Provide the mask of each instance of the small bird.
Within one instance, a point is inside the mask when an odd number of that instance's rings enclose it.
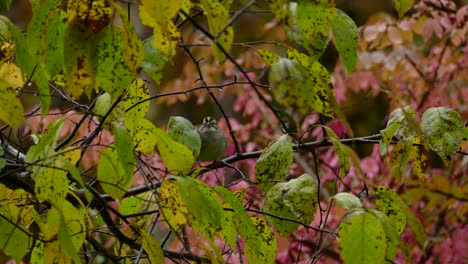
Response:
[[[227,144],[227,140],[225,135],[223,131],[219,130],[217,123],[215,119],[211,117],[205,117],[201,126],[199,129],[199,133],[202,141],[200,153],[198,157],[198,161],[210,161],[217,160],[223,157],[225,153]]]

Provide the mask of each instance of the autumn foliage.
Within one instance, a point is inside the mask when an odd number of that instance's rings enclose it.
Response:
[[[468,262],[467,216],[468,202],[467,55],[468,8],[446,0],[393,0],[393,13],[375,13],[359,28],[349,15],[338,8],[333,0],[305,1],[160,0],[122,1],[106,0],[30,1],[32,16],[23,30],[10,16],[0,16],[0,120],[3,124],[0,137],[0,262],[61,263],[339,263],[462,263]],[[216,141],[202,144],[199,127],[204,116],[213,116],[227,139],[226,153],[218,160],[206,161],[206,150],[216,152]],[[1,1],[0,8],[8,11],[12,1]]]

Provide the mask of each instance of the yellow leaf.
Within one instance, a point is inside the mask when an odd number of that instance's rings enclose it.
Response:
[[[162,214],[165,219],[166,224],[173,230],[177,232],[190,221],[190,216],[187,208],[180,195],[179,188],[175,182],[168,180],[164,180],[161,185],[158,191],[159,204],[160,208]]]
[[[19,88],[23,86],[24,82],[22,77],[22,73],[20,68],[14,64],[13,64],[9,62],[3,64],[0,68],[0,80],[2,80],[10,86],[10,87],[15,88]]]

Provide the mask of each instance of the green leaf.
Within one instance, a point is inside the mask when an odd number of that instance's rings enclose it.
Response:
[[[113,127],[114,135],[115,139],[114,144],[115,144],[119,160],[121,163],[126,175],[132,175],[135,167],[135,158],[132,141],[132,138],[130,134],[127,129],[116,126]]]
[[[97,91],[101,89],[111,94],[112,98],[117,98],[124,93],[125,90],[129,87],[133,80],[133,76],[128,65],[121,62],[124,61],[124,47],[125,43],[122,31],[114,27],[109,27],[97,36],[94,48],[95,52],[93,63],[96,69],[96,74],[94,86]],[[132,67],[136,67],[133,64]]]
[[[119,212],[124,215],[132,214],[137,213],[141,210],[141,206],[144,202],[144,200],[140,197],[134,196],[130,196],[132,197],[127,197],[121,200],[119,207]]]
[[[158,190],[159,207],[167,225],[168,225],[171,230],[177,232],[190,221],[191,222],[192,220],[187,207],[184,202],[181,196],[179,188],[176,182],[171,180],[162,180],[161,186]]]
[[[336,15],[333,19],[332,24],[332,28],[336,47],[345,66],[346,66],[347,72],[349,74],[353,72],[355,68],[357,59],[357,49],[359,34],[357,26],[354,22],[347,14],[340,10],[336,8]]]
[[[104,116],[110,109],[112,105],[112,99],[110,94],[106,92],[102,94],[97,97],[94,109],[94,113],[99,116]]]
[[[144,230],[140,230],[141,237],[141,241],[143,245],[143,247],[148,256],[150,263],[164,263],[164,254],[160,245],[156,238],[153,235],[149,234]]]
[[[49,167],[46,167],[38,172],[36,175],[35,190],[39,202],[48,201],[55,205],[64,202],[68,189],[68,180],[65,171]]]
[[[4,11],[9,9],[11,5],[12,1],[13,0],[4,0],[0,1],[0,11]]]
[[[258,231],[262,232],[263,229],[257,229],[253,222],[254,220],[247,215],[243,206],[235,195],[225,188],[221,187],[215,187],[214,190],[221,195],[224,201],[231,206],[234,211],[234,220],[237,230],[244,240],[244,251],[248,263],[273,263],[276,257],[276,247],[271,239],[269,241],[268,231],[264,231],[263,237]]]
[[[390,197],[391,201],[392,202],[400,207],[401,211],[405,216],[408,224],[412,231],[415,235],[418,242],[420,246],[424,246],[426,239],[426,234],[423,227],[421,223],[408,206],[399,196],[390,190],[386,187],[382,186],[376,186],[375,191],[380,194],[385,194],[385,197]],[[394,194],[388,194],[392,192]]]
[[[267,194],[264,207],[264,211],[277,216],[294,219],[307,224],[311,222],[315,214],[318,201],[317,187],[311,176],[306,174],[304,174],[297,178],[289,181],[289,182],[276,184]],[[295,222],[279,219],[272,216],[267,216],[268,221],[273,224],[280,236],[285,237],[289,235],[296,230],[299,224]]]
[[[31,176],[34,180],[36,177],[36,173],[41,170],[48,165],[52,164],[55,159],[55,153],[54,149],[57,144],[58,138],[65,119],[59,119],[49,124],[47,128],[40,139],[39,143],[31,147],[28,151],[25,158],[25,162],[29,164],[34,164],[28,168],[33,172]]]
[[[19,215],[19,210],[16,206],[7,208],[0,206],[0,215],[3,217],[0,217],[0,239],[1,251],[7,255],[13,258],[19,263],[29,250],[31,243],[30,235],[23,230],[19,229],[14,223],[16,223],[18,219],[10,219],[15,215]]]
[[[386,235],[386,242],[387,246],[386,251],[386,260],[394,260],[396,256],[398,247],[400,244],[400,236],[395,227],[387,215],[380,211],[371,209],[367,212],[375,216],[379,220],[383,227]]]
[[[192,216],[193,223],[193,227],[200,232],[206,236],[204,237],[213,239],[218,231],[221,229],[221,220],[223,216],[223,207],[215,192],[209,187],[201,181],[186,177],[176,177],[177,183],[179,187],[180,194],[189,211]]]
[[[415,118],[415,113],[411,106],[407,106],[404,108],[398,108],[393,111],[390,115],[387,124],[387,128],[392,127],[394,123],[398,123],[398,127],[394,133],[393,136],[400,140],[406,140],[411,139],[416,136],[420,134],[419,124]],[[393,129],[388,132],[392,132]]]
[[[5,167],[6,163],[6,159],[2,157],[6,156],[5,155],[5,152],[3,148],[3,146],[1,146],[0,149],[0,171]]]
[[[390,159],[392,175],[398,179],[402,179],[401,178],[406,169],[410,156],[412,148],[412,144],[413,140],[411,139],[412,140],[403,141],[399,141],[394,147],[391,153]]]
[[[400,18],[412,7],[414,0],[393,0],[393,3],[394,7],[397,11]]]
[[[230,26],[226,28],[225,27],[228,23],[230,18],[229,15],[229,6],[225,5],[221,2],[214,0],[201,0],[201,5],[207,17],[208,21],[209,30],[211,34],[216,38],[213,40],[219,43],[223,49],[227,52],[229,52],[234,38],[234,32],[232,27]],[[212,44],[212,45],[216,58],[220,61],[225,61],[225,55],[218,47],[214,41]]]
[[[427,140],[429,147],[439,155],[447,166],[450,159],[450,155],[454,154],[459,149],[464,133],[464,125],[460,114],[451,109],[442,107],[434,107],[429,109],[423,114],[421,123],[422,127],[422,131]]]
[[[157,137],[157,144],[159,152],[164,163],[169,170],[175,174],[182,175],[188,173],[192,167],[195,161],[192,152],[189,148],[182,144],[173,140],[168,134],[162,130],[158,128],[154,127],[152,131],[153,135]]]
[[[386,238],[384,228],[381,222],[373,215],[369,213],[363,213],[357,215],[351,219],[349,223],[343,221],[340,225],[339,233],[340,239],[340,244],[342,248],[341,254],[344,261],[344,263],[385,263],[386,247]]]
[[[263,193],[267,193],[269,189],[273,187],[277,181],[284,180],[289,173],[293,159],[293,149],[291,140],[288,135],[283,135],[275,141],[270,143],[263,151],[256,163],[255,168],[255,176],[258,186],[262,191]]]
[[[214,243],[214,239],[216,235],[221,229],[221,222],[223,215],[223,207],[215,192],[211,188],[201,181],[186,177],[180,177],[176,176],[175,178],[179,187],[180,194],[190,213],[194,229],[203,234],[218,260],[222,259],[221,254]]]
[[[193,125],[189,120],[183,117],[179,116],[173,116],[169,118],[167,132],[172,139],[188,147],[192,152],[193,156],[195,159],[199,156],[201,148],[202,142],[200,136],[198,132]]]
[[[155,83],[159,85],[162,77],[162,73],[163,69],[167,62],[168,62],[169,58],[166,54],[155,48],[153,44],[154,40],[154,36],[152,36],[145,41],[143,46],[144,50],[144,57],[141,66],[142,68]]]
[[[80,263],[80,259],[79,259],[77,251],[74,246],[73,242],[69,233],[68,232],[63,215],[60,218],[60,225],[57,237],[60,243],[60,244],[64,250],[71,258],[75,263]]]
[[[340,192],[335,195],[331,198],[329,199],[332,199],[341,207],[349,210],[357,208],[363,208],[363,204],[359,197],[358,197],[351,193],[344,192]]]
[[[339,141],[339,139],[332,129],[328,127],[324,127],[327,133],[328,134],[333,145],[338,157],[340,165],[340,178],[343,179],[349,171],[350,167],[348,152],[348,151],[344,150],[348,147]]]
[[[65,23],[63,21],[65,14],[60,8],[61,1],[57,0],[47,0],[42,3],[34,13],[32,20],[28,25],[28,33],[26,38],[30,52],[34,56],[37,63],[45,63],[47,68],[48,76],[55,76],[63,66],[64,60],[63,53],[64,45],[63,47]]]
[[[100,157],[98,164],[97,176],[101,186],[105,192],[115,199],[119,199],[123,197],[128,189],[131,185],[133,180],[133,173],[128,173],[128,168],[129,164],[124,163],[124,161],[120,159],[118,151],[116,148],[115,144],[111,144],[102,151]]]

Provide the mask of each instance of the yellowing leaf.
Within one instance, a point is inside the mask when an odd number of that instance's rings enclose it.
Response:
[[[9,24],[11,24],[11,22],[8,18],[4,16],[0,16],[0,34],[2,37],[0,40],[0,62],[5,62],[9,60],[15,53],[16,49],[15,41],[11,33],[9,28]]]
[[[51,202],[52,204],[64,202],[68,188],[68,180],[65,171],[57,169],[51,168],[46,168],[39,171],[36,176],[35,190],[37,197],[40,202],[47,201]]]
[[[256,163],[255,168],[255,176],[258,186],[262,191],[263,193],[267,193],[269,189],[273,187],[277,181],[284,180],[289,173],[292,164],[293,154],[292,142],[288,135],[283,135],[277,140],[269,144],[263,151]]]
[[[378,186],[374,188],[378,195],[382,195],[383,199],[387,201],[386,203],[392,203],[392,206],[398,206],[406,218],[408,224],[412,231],[415,235],[418,242],[420,246],[424,245],[426,241],[426,234],[422,225],[418,218],[414,214],[405,202],[395,193],[386,187],[382,186]],[[400,218],[402,217],[397,217]]]
[[[391,190],[385,187],[377,186],[375,189],[375,194],[376,198],[377,198],[375,202],[378,209],[384,213],[389,217],[396,229],[399,235],[403,232],[404,228],[405,228],[407,219],[402,210],[399,202],[399,198],[397,194]]]
[[[95,34],[101,32],[104,28],[110,24],[113,13],[113,11],[109,4],[109,1],[105,0],[76,0],[68,2],[67,10],[67,14],[68,20],[75,23],[79,23],[91,30]]]
[[[184,145],[180,143],[175,141],[161,129],[155,127],[152,132],[153,132],[153,136],[157,137],[157,144],[159,152],[164,163],[169,170],[175,174],[182,175],[189,172],[195,162],[195,159],[190,149]]]
[[[124,44],[123,59],[132,74],[136,74],[144,55],[143,50],[143,46],[141,41],[134,29],[133,23],[128,20],[127,13],[123,10],[118,5],[114,5],[123,23],[123,34],[125,43]]]
[[[336,15],[333,19],[332,26],[334,38],[335,43],[341,59],[346,67],[347,73],[349,74],[354,71],[356,65],[357,57],[357,48],[359,35],[357,27],[353,20],[342,11],[336,8]]]
[[[269,239],[268,231],[265,230],[263,235],[258,232],[262,232],[263,228],[258,227],[254,225],[253,221],[257,221],[249,217],[245,211],[243,206],[235,195],[228,190],[222,187],[214,187],[215,191],[221,195],[226,203],[232,206],[234,213],[233,215],[235,224],[238,232],[244,239],[244,249],[246,258],[249,263],[272,263],[276,255],[276,248],[274,244],[272,244],[273,240]]]
[[[393,0],[393,3],[394,7],[397,11],[400,18],[412,7],[413,3],[414,0]]]
[[[66,54],[64,62],[64,70],[67,81],[67,90],[68,94],[76,98],[78,98],[92,86],[95,73],[92,66],[93,54],[92,55],[93,47],[93,40],[91,32],[76,25],[71,23],[69,23],[65,31],[64,55]]]
[[[219,43],[226,52],[230,51],[234,36],[233,30],[231,26],[225,28],[229,20],[229,6],[225,5],[221,2],[214,0],[201,0],[201,4],[204,11],[208,19],[209,30],[211,34],[215,37],[215,41]],[[214,50],[216,58],[220,61],[225,61],[225,55],[218,47],[214,41],[212,47]]]
[[[161,182],[161,186],[158,190],[158,196],[160,209],[166,223],[173,231],[177,232],[191,220],[191,218],[188,209],[183,200],[180,194],[179,188],[175,181],[165,180]]]
[[[322,0],[318,1],[303,1],[299,2],[296,8],[295,24],[297,32],[293,33],[293,39],[306,48],[314,59],[315,61],[324,50],[329,40],[329,33],[335,13],[335,8],[334,1],[326,0]]]
[[[410,157],[413,161],[413,162],[412,166],[413,170],[420,180],[424,180],[425,174],[425,172],[428,167],[430,163],[430,155],[424,145],[421,145],[421,140],[419,137],[415,137],[413,141],[413,145],[411,149]]]
[[[153,235],[149,234],[144,230],[140,229],[141,236],[141,240],[143,245],[143,247],[148,256],[150,263],[164,263],[164,254],[159,243],[155,237]]]
[[[138,78],[133,81],[123,99],[124,103],[125,113],[125,125],[131,132],[135,132],[135,127],[145,115],[149,109],[150,101],[146,101],[149,97],[149,89],[141,79]]]
[[[24,84],[22,73],[20,68],[14,64],[9,62],[5,63],[3,63],[0,67],[0,80],[6,84],[7,86],[12,88],[12,90],[16,91],[16,89],[21,88]]]
[[[133,130],[131,130],[133,137],[133,144],[136,151],[140,151],[144,153],[155,153],[155,146],[158,142],[158,138],[155,134],[155,126],[151,122],[144,118],[134,119],[137,120],[134,126]],[[126,119],[126,125],[129,127],[127,123],[130,119]]]
[[[340,178],[342,179],[348,172],[350,168],[349,158],[347,154],[349,153],[345,150],[347,147],[339,141],[339,139],[332,129],[328,127],[324,127],[334,147],[336,153],[337,153],[340,165]]]
[[[390,159],[391,165],[392,175],[398,179],[402,179],[401,178],[407,166],[411,152],[412,146],[412,140],[407,140],[409,141],[399,141],[394,147],[391,153]]]
[[[215,192],[211,188],[201,181],[186,177],[177,177],[177,182],[181,196],[189,211],[192,216],[193,227],[204,235],[207,239],[213,239],[221,228],[221,221],[223,214],[223,208],[221,203]]]
[[[3,63],[0,67],[0,103],[2,106],[0,109],[0,119],[7,123],[15,129],[23,122],[24,118],[24,110],[21,101],[17,97],[17,89],[22,87],[24,83],[22,74],[21,69],[14,64],[9,62]]]
[[[257,49],[257,52],[263,59],[267,64],[269,66],[270,66],[280,59],[280,56],[277,54],[273,52],[267,51],[269,50]]]
[[[167,132],[172,139],[188,147],[192,152],[194,159],[198,157],[200,153],[202,142],[200,135],[191,122],[187,119],[183,117],[179,116],[173,116],[169,118]]]
[[[267,224],[263,217],[257,216],[251,216],[250,218],[255,228],[258,232],[262,241],[266,247],[267,250],[263,251],[263,255],[261,261],[263,262],[255,262],[258,263],[274,263],[277,253],[277,247],[278,247],[276,238],[271,229]]]
[[[175,48],[180,37],[180,33],[172,21],[172,19],[183,5],[184,0],[164,0],[160,1],[145,0],[141,1],[140,12],[139,14],[143,24],[152,27],[154,32],[154,36],[152,44],[158,50],[170,57],[175,54]]]
[[[269,80],[275,100],[280,104],[287,107],[295,107],[302,115],[310,112],[312,108],[326,116],[334,117],[334,108],[335,100],[334,93],[331,87],[331,78],[328,72],[319,62],[315,61],[303,54],[296,51],[288,51],[288,55],[291,59],[282,58],[272,65],[269,74]]]

